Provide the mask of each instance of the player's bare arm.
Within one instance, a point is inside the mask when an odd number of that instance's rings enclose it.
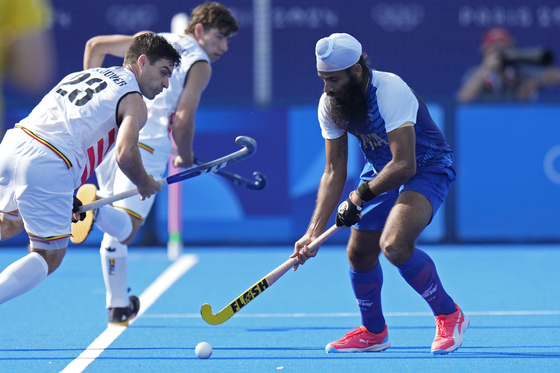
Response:
[[[307,250],[307,246],[324,232],[327,226],[329,220],[339,201],[346,182],[347,174],[348,144],[348,136],[345,132],[345,134],[336,139],[325,139],[326,163],[325,169],[320,182],[315,209],[305,235],[295,243],[294,252],[290,257],[298,257],[298,263],[294,267],[295,270],[308,259],[315,256],[317,251],[311,253]]]
[[[97,67],[101,67],[106,56],[107,55],[124,58],[126,51],[134,38],[139,35],[151,31],[141,31],[132,36],[126,35],[102,35],[94,37],[88,40],[85,47],[83,64],[84,70]]]
[[[84,58],[83,62],[84,70],[87,69],[102,66],[104,59],[107,54],[123,58],[127,49],[134,37],[126,35],[103,35],[101,36],[97,36],[92,38],[87,41],[84,53]]]
[[[211,66],[207,63],[201,61],[193,65],[189,72],[186,84],[179,100],[172,123],[173,132],[173,137],[178,148],[178,155],[174,161],[174,166],[186,168],[192,166],[194,160],[193,147],[193,143],[195,128],[194,120],[196,111],[198,107],[202,93],[209,83],[211,76]]]
[[[161,187],[152,176],[147,174],[143,166],[138,144],[139,132],[146,122],[147,116],[147,109],[141,95],[137,94],[129,94],[123,98],[119,106],[119,113],[120,125],[115,147],[115,157],[120,168],[123,172],[137,187],[142,200],[147,198],[156,193],[161,191]]]
[[[389,144],[392,154],[392,158],[378,174],[375,178],[368,182],[369,189],[376,195],[379,195],[395,188],[399,187],[416,174],[415,143],[415,137],[414,126],[406,124],[392,131],[387,134]],[[352,193],[353,202],[361,204],[362,202],[357,193]]]

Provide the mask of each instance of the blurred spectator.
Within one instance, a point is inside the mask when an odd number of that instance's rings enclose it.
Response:
[[[51,4],[46,0],[0,0],[0,88],[3,88],[3,77],[9,83],[24,94],[43,94],[50,87],[54,72],[54,44],[50,29],[52,16],[51,11]],[[5,130],[3,126],[3,99],[2,90],[0,90],[0,139],[2,138]]]
[[[527,101],[536,99],[541,88],[560,83],[560,68],[551,65],[553,58],[552,53],[546,49],[541,47],[526,49],[516,49],[515,40],[507,29],[499,27],[495,27],[486,31],[483,36],[480,51],[482,55],[482,64],[471,68],[464,74],[462,86],[458,93],[457,98],[459,102],[464,103],[475,101]]]

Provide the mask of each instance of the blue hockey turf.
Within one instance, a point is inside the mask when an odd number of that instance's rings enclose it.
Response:
[[[343,246],[324,246],[317,256],[295,272],[291,271],[226,322],[216,326],[209,325],[200,316],[200,306],[208,302],[216,313],[284,261],[292,251],[292,247],[218,248],[186,248],[183,257],[174,263],[168,260],[165,248],[131,248],[129,270],[131,293],[141,296],[144,312],[127,328],[107,328],[104,287],[97,248],[71,247],[60,268],[34,290],[0,306],[0,372],[322,372],[524,372],[556,372],[560,364],[560,310],[559,283],[560,245],[505,246],[420,246],[433,258],[445,288],[471,319],[463,346],[447,356],[432,356],[430,349],[436,324],[428,306],[405,282],[385,259],[381,259],[384,272],[383,305],[392,345],[387,351],[376,353],[326,354],[325,345],[361,323],[349,281],[347,260]],[[2,246],[0,250],[0,266],[5,267],[25,254],[25,249]],[[213,345],[213,354],[207,361],[196,358],[194,348],[203,340]]]

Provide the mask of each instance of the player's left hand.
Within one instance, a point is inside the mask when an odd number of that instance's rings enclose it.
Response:
[[[72,222],[74,223],[78,221],[83,221],[86,217],[86,212],[78,213],[79,209],[83,204],[74,194],[73,199]]]
[[[338,210],[336,217],[336,225],[340,227],[342,226],[349,227],[359,222],[361,218],[361,213],[362,207],[357,205],[353,203],[351,197],[347,199],[339,205]]]

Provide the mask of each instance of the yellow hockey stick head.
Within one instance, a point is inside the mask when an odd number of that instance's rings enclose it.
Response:
[[[72,223],[71,228],[71,233],[72,235],[70,239],[72,243],[76,244],[80,244],[84,242],[88,236],[93,224],[93,210],[88,210],[90,211],[86,211],[86,219]],[[76,196],[84,205],[92,202],[97,199],[96,193],[98,188],[93,184],[84,184],[79,188]]]

